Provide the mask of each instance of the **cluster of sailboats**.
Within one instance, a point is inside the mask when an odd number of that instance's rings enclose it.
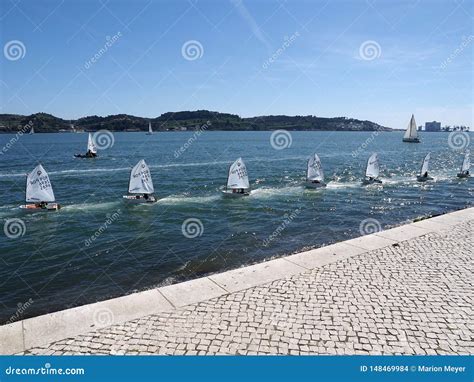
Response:
[[[26,204],[19,207],[22,209],[32,211],[38,210],[49,211],[57,211],[62,207],[55,201],[55,197],[49,177],[43,166],[39,164],[32,172],[27,175],[26,190]],[[123,196],[124,201],[132,203],[153,203],[158,200],[156,196],[150,170],[143,158],[132,168],[129,179],[128,194]],[[229,166],[226,187],[222,190],[223,196],[232,198],[249,196],[251,190],[247,168],[242,158],[239,158]],[[322,165],[319,156],[315,153],[308,159],[305,186],[309,189],[315,189],[326,187]],[[373,153],[368,160],[362,185],[379,184],[383,182],[379,178],[380,172],[379,158],[377,153]],[[420,183],[434,179],[429,175],[430,152],[424,158],[417,179]],[[468,151],[464,157],[458,177],[463,178],[469,177],[470,163]]]
[[[26,204],[19,208],[32,211],[36,210],[55,211],[61,208],[60,204],[56,203],[52,186],[49,176],[43,166],[39,164],[32,172],[27,175],[26,194]],[[134,203],[152,203],[157,202],[150,170],[143,158],[131,170],[129,181],[128,194],[123,196],[124,201]],[[238,158],[229,168],[226,186],[222,191],[223,196],[232,198],[249,196],[251,190],[249,178],[246,166],[242,158]],[[308,159],[307,166],[305,187],[309,189],[317,189],[326,187],[323,168],[319,156],[315,153]],[[373,153],[368,159],[362,185],[381,184],[379,158],[378,153]],[[413,114],[403,139],[404,142],[419,143],[415,119]],[[434,179],[429,175],[430,152],[424,158],[417,179],[420,183]],[[78,158],[97,158],[97,148],[90,132],[88,138],[87,150],[85,154],[74,154]],[[463,178],[469,177],[470,163],[468,151],[464,157],[458,177]],[[149,123],[147,135],[154,134],[150,123]],[[30,133],[34,134],[33,127]]]
[[[324,179],[324,175],[320,159],[316,153],[308,160],[307,171],[306,188],[316,188],[325,187]],[[362,185],[381,184],[383,180],[379,179],[380,171],[379,157],[377,153],[373,153],[369,158],[367,162],[364,179],[362,181]],[[424,158],[418,175],[417,176],[417,181],[424,182],[434,179],[429,174],[429,170],[430,152]],[[469,169],[470,171],[470,161],[469,152],[466,152],[465,156],[464,156],[460,171],[457,175],[458,178],[466,178],[470,176]]]

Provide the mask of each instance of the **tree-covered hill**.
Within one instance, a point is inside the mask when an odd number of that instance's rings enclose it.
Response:
[[[363,121],[344,117],[326,118],[314,116],[294,116],[276,115],[242,118],[234,114],[222,113],[205,110],[168,112],[151,119],[124,114],[120,114],[103,117],[94,115],[80,118],[76,120],[67,120],[44,113],[38,113],[27,116],[11,114],[0,114],[0,133],[12,133],[28,129],[33,126],[36,132],[71,132],[75,130],[84,131],[94,131],[105,129],[112,131],[146,131],[150,121],[154,131],[187,130],[194,130],[203,126],[208,130],[222,130],[227,131],[238,130],[251,131],[285,129],[290,130],[326,130],[359,131],[390,131],[391,129],[370,121]]]

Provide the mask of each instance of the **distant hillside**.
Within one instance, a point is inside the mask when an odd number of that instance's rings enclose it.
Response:
[[[46,113],[38,113],[28,116],[9,114],[0,114],[0,133],[16,132],[33,126],[36,132],[69,132],[74,130],[94,131],[105,129],[112,131],[146,131],[150,121],[154,131],[186,130],[194,130],[205,124],[207,130],[222,130],[226,131],[239,130],[253,131],[282,129],[291,130],[326,130],[361,131],[389,131],[393,130],[370,121],[363,121],[344,117],[326,118],[311,116],[286,116],[282,115],[241,118],[237,115],[203,110],[193,111],[169,112],[152,119],[123,114],[112,115],[105,117],[89,116],[74,120],[65,120]]]

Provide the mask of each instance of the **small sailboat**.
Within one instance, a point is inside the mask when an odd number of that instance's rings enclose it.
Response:
[[[131,171],[128,190],[129,194],[122,197],[128,201],[138,203],[153,203],[157,201],[156,197],[154,195],[154,188],[149,167],[143,159],[135,165]]]
[[[29,133],[30,135],[35,134],[34,127],[35,126],[32,126]]]
[[[153,133],[152,126],[151,127],[151,122],[149,122],[148,127],[148,132],[145,134],[150,135],[154,134]]]
[[[464,155],[463,164],[462,162],[460,173],[457,174],[457,177],[462,178],[466,178],[470,176],[469,169],[470,171],[470,161],[469,152],[466,152],[465,157]]]
[[[317,188],[326,187],[326,185],[324,182],[324,175],[321,163],[319,156],[315,153],[312,157],[310,157],[307,163],[307,168],[306,187],[313,189]]]
[[[247,170],[242,158],[238,158],[229,168],[227,183],[225,190],[222,191],[224,196],[233,197],[247,196],[250,195],[250,188],[248,175]]]
[[[86,154],[75,154],[74,156],[78,158],[96,158],[97,156],[97,148],[92,137],[91,133],[88,134],[88,139],[87,150]]]
[[[373,153],[369,158],[367,163],[365,175],[365,178],[362,183],[363,185],[367,185],[377,183],[379,184],[383,182],[379,178],[378,180],[380,170],[379,169],[379,162],[378,155],[377,153]]]
[[[420,173],[417,177],[417,180],[421,182],[427,181],[429,180],[433,180],[433,178],[429,176],[428,172],[429,168],[430,153],[428,153],[425,157],[422,164],[421,168]]]
[[[27,177],[26,190],[26,204],[19,207],[29,211],[55,211],[61,208],[59,204],[55,203],[55,197],[49,177],[47,173],[40,163]]]
[[[418,136],[417,127],[413,113],[408,127],[403,137],[403,142],[416,143],[420,143],[420,140]]]

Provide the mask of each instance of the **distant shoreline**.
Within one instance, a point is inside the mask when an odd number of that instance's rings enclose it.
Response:
[[[391,131],[392,129],[371,121],[345,117],[321,117],[312,115],[300,116],[272,115],[241,118],[239,115],[205,110],[190,111],[166,112],[155,118],[146,118],[123,114],[119,114],[102,117],[96,115],[88,116],[73,120],[66,120],[47,113],[37,113],[29,115],[0,114],[0,132],[9,132],[14,133],[18,132],[27,133],[33,128],[36,133],[51,132],[74,132],[78,131],[93,132],[101,130],[136,132],[141,131],[145,132],[149,130],[149,125],[154,132],[163,131],[273,131],[277,130],[300,131]]]
[[[345,117],[322,117],[311,115],[302,116],[272,115],[241,118],[239,115],[205,110],[190,111],[166,112],[155,118],[146,118],[123,114],[110,115],[105,117],[95,115],[83,117],[75,120],[66,120],[47,113],[37,113],[29,115],[0,114],[0,133],[27,134],[32,130],[36,133],[70,133],[93,132],[105,130],[111,132],[148,132],[150,127],[153,132],[176,131],[180,132],[187,131],[199,133],[206,131],[274,131],[279,130],[294,131],[365,131],[377,133],[387,131],[405,131],[404,125],[396,129],[386,127],[371,121]],[[465,130],[449,130],[453,131],[467,131]]]
[[[396,130],[396,129],[384,131],[364,130],[318,130],[296,129],[288,129],[287,132],[349,132],[354,133],[369,132],[385,133],[402,132],[405,130]],[[44,131],[36,132],[32,135],[41,134],[82,134],[95,133],[100,130],[90,130],[86,131],[79,132],[67,131]],[[225,132],[229,133],[236,132],[246,132],[250,133],[255,132],[273,132],[279,129],[265,130],[221,130],[217,129],[215,130],[207,130],[207,132]],[[197,130],[158,130],[153,132],[153,134],[166,133],[192,133]],[[119,131],[109,130],[110,132],[115,133],[142,133],[146,134],[148,132],[144,130],[136,130],[132,131],[122,130]],[[14,135],[20,133],[17,131],[0,131],[0,136],[1,134],[8,135]],[[22,133],[22,135],[31,135],[27,133]]]
[[[342,132],[359,133],[363,132],[392,133],[404,132],[404,129],[395,129],[379,131],[369,130],[319,130],[297,129],[286,129],[290,132]],[[35,134],[84,134],[97,132],[99,130],[88,130],[86,131],[77,132],[69,131],[53,131],[35,132]],[[211,130],[209,128],[208,132],[256,132],[273,132],[279,129],[265,130],[223,130],[219,129]],[[198,131],[189,129],[190,130],[158,130],[153,132],[153,134],[164,133],[192,133]],[[147,133],[147,130],[134,130],[133,131],[121,130],[117,131],[109,130],[113,133]],[[14,135],[19,133],[19,131],[0,131],[0,135]],[[443,133],[448,134],[453,131],[438,131],[434,132],[428,131],[418,131],[418,133],[425,133],[429,134],[436,133]],[[30,134],[23,132],[22,135],[30,135]],[[463,131],[469,133],[471,131]]]

